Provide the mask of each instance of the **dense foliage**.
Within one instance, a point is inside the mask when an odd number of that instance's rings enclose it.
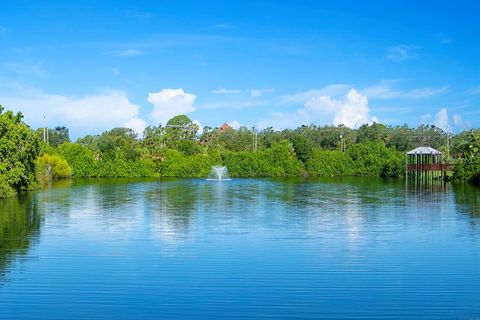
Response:
[[[57,155],[44,154],[37,159],[36,164],[36,175],[39,180],[43,182],[47,182],[56,179],[67,178],[71,177],[71,169],[69,165],[65,159]]]
[[[0,106],[0,198],[13,195],[24,190],[32,189],[35,181],[35,163],[40,151],[39,141],[33,131],[27,125],[23,123],[23,117],[21,113],[14,114],[10,111],[3,112],[3,107]]]
[[[455,165],[455,169],[452,177],[455,182],[463,182],[467,181],[480,186],[480,130],[473,130],[468,134],[462,134],[454,146],[454,152],[456,152],[459,157]]]
[[[89,177],[207,177],[213,165],[226,165],[232,177],[338,176],[352,175],[367,176],[383,176],[400,177],[404,175],[404,152],[420,146],[430,146],[442,151],[448,162],[456,164],[452,177],[453,181],[480,183],[480,132],[476,130],[449,135],[435,126],[423,125],[413,129],[406,125],[393,127],[380,124],[363,125],[357,129],[351,129],[344,126],[319,126],[313,125],[280,131],[269,128],[259,131],[254,128],[241,127],[237,129],[227,127],[219,128],[205,127],[200,135],[199,126],[184,115],[175,116],[164,126],[148,126],[140,138],[133,130],[126,128],[115,128],[98,135],[91,135],[80,138],[72,144],[68,129],[60,126],[53,129],[40,128],[35,133],[25,125],[20,114],[0,113],[0,196],[10,195],[32,187],[36,173],[38,181],[70,177],[78,178]]]

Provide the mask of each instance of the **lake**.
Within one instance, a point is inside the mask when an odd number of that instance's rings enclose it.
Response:
[[[20,198],[0,201],[0,319],[228,319],[232,318],[257,319],[480,319],[480,190],[467,186],[438,186],[424,190],[406,186],[401,180],[340,178],[336,179],[239,179],[220,182],[187,179],[171,180],[117,180],[63,181],[47,189],[34,192]]]

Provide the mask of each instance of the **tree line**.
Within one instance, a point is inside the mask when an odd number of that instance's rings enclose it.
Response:
[[[226,165],[232,177],[338,176],[352,175],[400,177],[404,175],[404,153],[419,146],[430,146],[441,151],[449,162],[456,164],[451,179],[456,182],[480,183],[480,130],[469,130],[453,135],[447,133],[435,126],[424,125],[414,128],[407,126],[387,126],[376,123],[353,129],[343,126],[323,126],[311,125],[280,131],[269,128],[258,131],[254,128],[242,127],[235,129],[225,125],[221,128],[206,127],[199,133],[200,127],[183,114],[169,120],[165,126],[148,126],[140,137],[129,128],[114,128],[99,135],[90,135],[71,141],[68,128],[64,127],[32,130],[23,121],[22,115],[0,109],[0,196],[6,196],[30,189],[37,183],[61,178],[140,177],[206,177],[212,165]]]

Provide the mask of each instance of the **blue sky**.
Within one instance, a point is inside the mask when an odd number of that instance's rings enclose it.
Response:
[[[32,127],[42,127],[44,115],[49,126],[67,125],[74,137],[98,133],[113,127],[128,126],[140,131],[146,125],[163,123],[175,113],[184,113],[202,125],[219,126],[224,122],[280,129],[306,124],[346,124],[352,128],[374,120],[388,125],[407,124],[415,126],[421,123],[435,124],[449,131],[457,131],[480,126],[480,20],[477,16],[480,9],[479,1],[190,1],[2,1],[0,15],[0,103],[9,109],[21,110]]]

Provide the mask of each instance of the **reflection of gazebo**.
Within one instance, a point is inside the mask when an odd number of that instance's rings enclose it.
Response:
[[[442,154],[441,152],[430,147],[419,147],[406,153],[406,178],[412,178],[418,180],[430,180],[442,178],[442,180],[445,176],[445,173],[448,169],[449,165],[442,163]]]

